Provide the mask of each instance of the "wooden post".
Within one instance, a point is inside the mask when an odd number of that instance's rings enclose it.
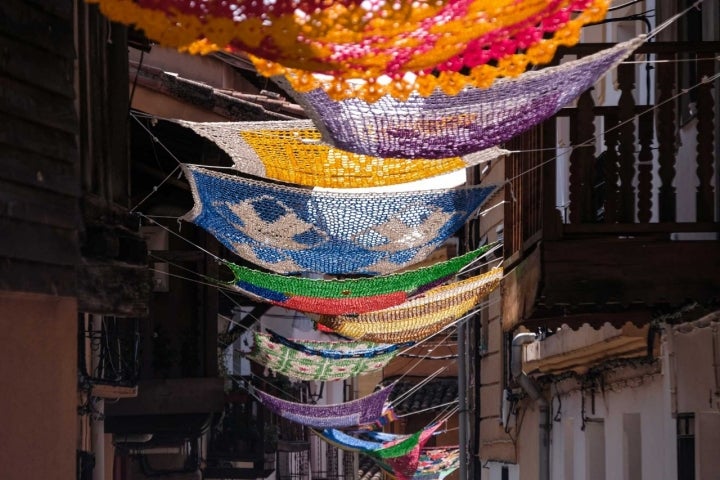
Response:
[[[603,171],[605,184],[604,192],[605,196],[604,201],[604,219],[605,223],[616,223],[618,216],[619,191],[618,186],[618,156],[617,152],[618,144],[618,137],[619,133],[616,127],[618,123],[617,114],[613,112],[605,115],[605,135],[604,139],[605,147],[605,155],[603,167]]]
[[[618,103],[619,115],[619,120],[622,125],[619,129],[620,179],[620,215],[618,220],[622,223],[635,223],[635,189],[633,185],[635,173],[635,124],[633,120],[635,113],[635,101],[632,94],[635,85],[634,70],[634,64],[621,64],[618,68],[618,79],[621,95]]]
[[[649,223],[652,213],[652,165],[653,155],[651,149],[651,145],[653,137],[653,115],[649,112],[641,114],[638,118],[639,124],[639,135],[640,151],[638,157],[638,219],[640,223]]]
[[[697,222],[714,222],[714,188],[712,184],[714,155],[714,131],[715,127],[713,123],[714,113],[714,101],[712,93],[713,83],[705,82],[697,88],[697,171],[699,182],[696,195],[697,207]],[[697,61],[697,69],[699,78],[706,79],[713,75],[713,59]]]
[[[675,93],[676,82],[674,62],[664,63],[660,62],[658,66],[657,82],[659,95],[657,99],[658,109],[658,119],[657,134],[659,149],[658,155],[660,184],[658,201],[659,205],[659,222],[674,222],[676,218],[676,195],[673,183],[675,175],[676,129],[676,101],[668,101]],[[662,54],[658,56],[659,60],[674,60],[675,54]]]
[[[593,111],[594,103],[591,93],[592,88],[582,94],[578,101],[577,115],[571,123],[570,130],[571,145],[582,145],[572,151],[570,159],[570,223],[594,222],[595,216],[592,205],[593,175],[595,152],[593,144],[583,145],[594,137],[595,132]]]

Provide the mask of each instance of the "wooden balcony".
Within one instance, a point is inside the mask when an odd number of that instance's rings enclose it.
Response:
[[[671,311],[693,302],[705,307],[720,299],[720,229],[718,206],[718,99],[717,82],[703,81],[716,73],[720,42],[694,43],[647,43],[627,60],[658,60],[651,63],[624,63],[604,81],[614,83],[617,93],[602,83],[582,95],[574,105],[507,145],[514,152],[506,161],[505,251],[507,276],[504,287],[503,327],[507,331],[521,324],[530,328],[558,326],[563,323],[575,328],[587,323],[597,327],[608,321],[617,325],[630,321],[644,325],[660,311]],[[580,57],[607,46],[586,44],[564,51]],[[576,148],[563,148],[562,139]],[[596,104],[597,97],[606,99],[602,104]]]

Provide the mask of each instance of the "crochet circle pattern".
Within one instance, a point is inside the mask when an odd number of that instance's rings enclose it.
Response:
[[[296,90],[307,91],[324,85],[333,99],[357,97],[372,101],[387,93],[403,100],[413,89],[426,96],[438,87],[453,95],[467,85],[487,88],[497,76],[517,76],[531,64],[550,62],[558,46],[578,43],[581,26],[603,19],[610,0],[417,0],[410,2],[383,0],[368,1],[228,0],[223,2],[206,0],[85,0],[100,5],[101,11],[113,21],[134,25],[162,45],[185,49],[193,53],[204,53],[223,48],[247,52],[260,73],[267,76],[284,74]],[[326,80],[318,80],[313,74],[322,73]],[[416,77],[408,81],[407,72]]]

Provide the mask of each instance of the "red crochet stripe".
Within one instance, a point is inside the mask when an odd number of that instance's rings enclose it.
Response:
[[[336,315],[357,314],[370,312],[402,304],[407,298],[407,294],[401,291],[373,296],[346,298],[324,298],[300,296],[290,296],[287,301],[273,303],[283,307],[300,311],[328,315]]]

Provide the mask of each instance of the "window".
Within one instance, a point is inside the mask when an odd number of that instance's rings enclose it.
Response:
[[[641,417],[640,413],[627,413],[623,415],[623,475],[625,480],[633,480],[642,478],[642,458]]]
[[[605,447],[605,434],[604,421],[601,419],[588,419],[585,426],[586,446],[586,480],[606,480]]]
[[[691,413],[677,414],[677,456],[678,480],[695,480],[695,439],[694,414]]]

